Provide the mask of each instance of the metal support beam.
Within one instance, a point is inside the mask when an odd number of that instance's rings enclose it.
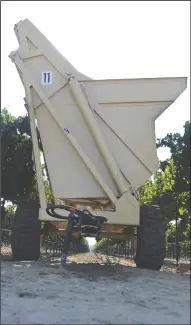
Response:
[[[81,112],[92,135],[96,143],[97,147],[101,154],[118,188],[122,195],[124,193],[129,189],[125,186],[123,178],[119,168],[116,163],[106,144],[99,127],[91,111],[88,103],[84,95],[83,94],[79,84],[74,77],[69,77],[68,79],[70,88],[71,90],[77,105]]]

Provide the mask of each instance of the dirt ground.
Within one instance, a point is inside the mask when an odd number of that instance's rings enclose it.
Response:
[[[109,264],[109,263],[113,262],[113,264],[117,264],[121,265],[126,266],[136,267],[135,263],[133,260],[114,257],[109,257],[109,261],[106,256],[99,254],[95,255],[93,252],[88,255],[85,254],[75,255],[68,258],[68,261],[80,263],[95,263],[97,262]],[[169,272],[187,274],[191,274],[190,265],[189,261],[180,261],[178,266],[176,266],[176,261],[165,261],[163,266],[160,270],[164,272]]]
[[[164,265],[161,272],[141,269],[136,268],[133,261],[110,257],[89,253],[69,256],[65,269],[60,269],[60,258],[43,255],[38,262],[12,262],[10,256],[10,249],[3,249],[1,259],[1,324],[8,324],[122,324],[190,324],[190,288],[189,265],[181,265],[177,268],[172,262]]]
[[[95,263],[99,262],[100,263],[104,263],[109,264],[106,262],[117,264],[134,267],[136,266],[133,260],[129,259],[126,259],[109,257],[109,262],[107,258],[107,257],[100,254],[95,255],[94,253],[91,253],[87,254],[81,254],[73,255],[68,257],[68,263]],[[184,260],[179,261],[179,265],[177,266],[175,260],[165,260],[163,267],[162,266],[161,271],[166,272],[180,273],[185,274],[190,274],[191,276],[190,261],[182,261]],[[1,260],[9,260],[9,257],[11,253],[11,248],[9,247],[2,247],[1,250]],[[46,254],[41,258],[46,259],[51,259],[50,255]]]

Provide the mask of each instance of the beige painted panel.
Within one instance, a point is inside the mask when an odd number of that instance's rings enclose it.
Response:
[[[137,161],[137,173],[139,172],[139,168],[140,164],[144,165],[149,170],[151,174],[155,172],[157,167],[156,139],[155,138],[155,125],[153,116],[153,112],[158,114],[169,106],[168,102],[152,102],[150,103],[126,104],[111,104],[109,105],[103,104],[97,107],[96,106],[96,111],[105,123],[103,123],[102,127],[103,133],[107,123],[111,130],[113,130],[124,143],[128,150],[128,161],[132,159]],[[128,174],[132,176],[131,170],[130,170],[129,165],[133,165],[133,169],[135,162],[130,163],[132,164],[126,163],[126,170],[129,170]],[[135,183],[140,184],[140,182],[135,180],[133,183],[136,188]],[[115,146],[113,142],[112,148],[113,147],[115,152],[116,144]],[[117,155],[121,160],[121,155]],[[130,179],[130,176],[127,178]],[[121,161],[119,164],[121,165]],[[107,141],[111,142],[110,140]]]
[[[162,78],[150,79],[135,79],[113,80],[89,81],[84,82],[84,86],[89,96],[96,99],[98,103],[111,103],[142,102],[163,101],[172,102],[186,89],[187,79],[185,78]],[[157,116],[154,114],[155,118]]]
[[[43,85],[43,90],[46,96],[49,97],[53,94],[61,89],[66,83],[66,78],[59,73],[54,67],[43,55],[24,60],[26,68],[30,71],[30,75],[33,80],[35,81],[38,86],[42,87],[42,81],[41,83],[42,76],[42,72],[46,72],[50,71],[52,74],[52,80],[53,80],[52,84],[49,84]],[[34,96],[33,99],[34,108],[38,107],[42,102],[40,98],[38,96]]]
[[[106,197],[102,190],[88,170],[82,160],[68,142],[65,136],[47,110],[43,104],[40,107],[36,109],[36,113],[39,129],[41,136],[45,155],[51,179],[54,195],[59,198],[104,198]],[[61,119],[64,123],[65,127],[69,128],[73,135],[77,140],[87,155],[91,160],[107,183],[116,195],[119,196],[119,193],[114,182],[107,169],[98,151],[94,141],[79,111],[75,105],[65,105],[63,98],[63,92],[67,92],[67,87],[61,90],[51,97],[50,101],[59,113]]]
[[[53,45],[37,28],[30,20],[26,19],[19,21],[15,26],[15,31],[20,47],[21,52],[22,50],[22,57],[26,56],[26,58],[28,54],[27,49],[31,51],[31,48],[35,49],[40,51],[40,53],[45,54],[47,58],[50,62],[54,61],[54,68],[62,74],[66,73],[71,73],[75,75],[80,80],[86,80],[90,79],[90,78],[76,70],[74,66],[64,57],[62,55]],[[61,40],[65,38],[61,31]],[[27,39],[27,48],[24,43]]]
[[[157,169],[157,159],[154,126],[154,122],[152,118],[153,103],[149,104],[130,105],[100,107],[104,121],[96,114],[96,118],[106,141],[117,163],[127,179],[130,181],[133,187],[137,188],[145,182]],[[54,192],[56,197],[65,198],[107,198],[91,175],[81,160],[68,143],[64,136],[45,108],[43,106],[36,109],[38,122]],[[104,179],[111,188],[115,195],[119,196],[117,189],[102,159],[82,117],[79,111],[75,105],[69,106],[62,106],[62,92],[68,91],[66,87],[50,99],[55,108],[56,106],[61,118],[65,122],[65,126],[69,128],[98,170]],[[157,103],[155,109],[158,111],[163,110],[166,104]],[[63,184],[69,184],[64,187]]]

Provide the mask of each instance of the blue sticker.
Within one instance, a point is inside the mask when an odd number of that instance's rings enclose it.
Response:
[[[64,128],[65,133],[69,134],[70,132],[68,128]]]

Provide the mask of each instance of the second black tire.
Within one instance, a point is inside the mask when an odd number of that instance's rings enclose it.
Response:
[[[137,231],[137,250],[135,258],[135,262],[137,267],[148,269],[159,270],[162,266],[164,261],[165,255],[165,220],[164,216],[160,210],[161,209],[157,206],[148,205],[144,205],[140,207],[140,225]]]

